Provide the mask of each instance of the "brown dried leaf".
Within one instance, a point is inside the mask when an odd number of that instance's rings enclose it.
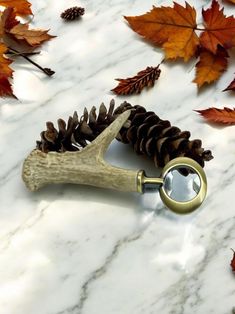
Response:
[[[153,87],[155,83],[155,81],[159,78],[161,71],[159,68],[159,64],[157,67],[148,67],[144,70],[138,72],[136,76],[125,79],[115,79],[119,82],[118,86],[111,90],[111,92],[112,90],[115,94],[120,95],[140,94],[144,87]]]
[[[31,46],[38,46],[42,44],[42,43],[51,39],[51,38],[55,37],[48,34],[48,31],[50,30],[34,30],[36,29],[31,30],[27,29],[29,28],[28,24],[19,24],[17,25],[11,29],[9,33],[14,36],[15,39],[20,40],[24,40]]]
[[[11,42],[15,41],[19,45],[23,46],[26,44],[32,47],[36,47],[44,42],[49,40],[54,37],[48,34],[48,30],[39,30],[29,29],[29,23],[24,24],[20,23],[16,18],[16,14],[13,8],[9,7],[3,11],[0,17],[0,35],[7,44],[9,39]]]

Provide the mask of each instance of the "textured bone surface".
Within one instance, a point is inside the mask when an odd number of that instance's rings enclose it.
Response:
[[[95,186],[105,188],[115,189],[116,190],[133,192],[137,190],[137,177],[138,171],[122,169],[108,164],[104,159],[104,155],[108,147],[130,115],[130,111],[127,111],[122,114],[90,144],[85,148],[80,151],[60,153],[54,152],[44,153],[36,149],[31,152],[24,162],[23,166],[22,177],[26,185],[31,191],[35,191],[48,184],[70,183],[75,184],[82,184]]]

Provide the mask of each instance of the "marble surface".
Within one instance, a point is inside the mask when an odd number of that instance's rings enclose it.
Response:
[[[79,5],[86,7],[86,13],[81,21],[65,25],[59,17],[60,12],[71,5],[78,5],[78,0],[59,1],[33,0],[34,19],[32,23],[34,27],[50,28],[57,38],[43,46],[41,55],[34,57],[39,63],[55,70],[57,75],[49,79],[20,59],[14,63],[14,90],[20,101],[1,99],[0,104],[0,261],[0,314],[157,314],[231,314],[235,303],[235,278],[229,266],[232,255],[230,248],[235,248],[235,212],[233,199],[235,187],[235,127],[219,128],[207,124],[192,110],[215,106],[235,106],[234,94],[220,92],[234,77],[234,68],[233,64],[218,83],[198,93],[195,84],[191,83],[194,75],[194,61],[186,65],[179,63],[162,65],[162,75],[155,87],[137,96],[128,97],[129,102],[145,106],[184,130],[190,130],[193,138],[201,138],[205,148],[212,150],[215,158],[206,165],[209,189],[207,199],[199,211],[189,216],[180,217],[165,210],[158,197],[121,193],[81,186],[50,186],[35,193],[28,192],[21,179],[22,162],[33,148],[47,120],[56,121],[58,117],[66,118],[76,110],[81,114],[84,107],[98,106],[103,100],[106,104],[114,97],[110,91],[115,85],[114,78],[130,76],[147,66],[157,65],[163,58],[161,50],[147,44],[129,29],[122,16],[140,14],[151,8],[152,4],[172,4],[172,1],[128,0],[80,0]],[[131,149],[114,141],[107,154],[107,159],[114,164],[136,169],[143,168],[150,172],[155,172],[151,163],[140,157],[135,156]],[[195,7],[200,8],[206,1],[189,0]],[[235,15],[235,8],[226,4],[226,13]],[[115,97],[117,105],[126,98]]]

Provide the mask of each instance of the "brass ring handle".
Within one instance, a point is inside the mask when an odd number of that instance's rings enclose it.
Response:
[[[205,173],[201,166],[195,161],[189,158],[185,157],[179,157],[172,160],[164,167],[162,172],[161,177],[164,181],[166,177],[169,172],[175,169],[182,168],[186,167],[192,170],[196,174],[197,174],[200,180],[200,187],[198,192],[196,196],[192,199],[188,201],[183,202],[177,201],[171,198],[167,193],[164,187],[164,183],[160,186],[159,190],[161,198],[163,202],[169,209],[178,214],[187,214],[192,212],[198,208],[202,203],[206,197],[207,189],[207,181]]]

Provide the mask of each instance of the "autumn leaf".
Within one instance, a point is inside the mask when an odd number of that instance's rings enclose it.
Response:
[[[186,2],[184,7],[174,2],[174,8],[164,6],[158,7],[154,6],[152,10],[144,15],[132,17],[125,17],[132,29],[139,34],[154,44],[162,46],[165,52],[165,59],[171,59],[182,58],[187,61],[194,56],[199,43],[199,39],[195,32],[197,27],[196,20],[196,10]]]
[[[235,108],[233,109],[228,108],[224,107],[224,109],[220,109],[212,107],[204,110],[194,110],[203,116],[207,121],[219,124],[225,124],[230,125],[235,124]]]
[[[3,76],[12,77],[13,70],[8,66],[13,62],[4,56],[4,55],[7,51],[8,50],[6,46],[4,44],[0,43],[0,72],[0,76]]]
[[[222,91],[235,91],[235,77],[234,80]]]
[[[0,26],[0,35],[9,35],[15,39],[17,41],[21,41],[21,40],[25,41],[28,45],[33,46],[38,46],[44,42],[49,40],[55,36],[48,35],[48,30],[41,30],[29,29],[29,25],[27,23],[23,24],[16,20],[16,15],[13,9],[14,8],[7,8],[2,14],[2,16]]]
[[[235,252],[232,248],[233,253],[233,257],[230,264],[233,271],[235,271]]]
[[[199,59],[196,65],[196,76],[194,80],[197,84],[199,88],[205,84],[209,84],[219,79],[219,78],[227,68],[228,64],[227,59],[229,57],[220,53],[221,49],[225,51],[235,46],[235,20],[234,16],[226,16],[223,9],[216,0],[212,0],[210,9],[202,9],[202,14],[204,27],[198,27],[196,19],[196,10],[185,1],[185,7],[175,2],[173,7],[164,6],[158,7],[154,6],[151,11],[139,16],[132,16],[125,17],[132,29],[137,33],[154,44],[162,47],[165,53],[165,60],[172,59],[183,58],[186,63],[190,58],[195,57]]]
[[[5,57],[4,54],[6,53],[7,49],[7,47],[2,43],[0,43],[0,95],[1,97],[6,96],[14,96],[13,93],[11,85],[9,81],[9,78],[12,78],[13,70],[8,66],[10,65],[12,61]]]
[[[13,8],[8,8],[1,12],[0,17],[0,36],[3,37],[6,31],[9,31],[14,27],[20,23],[16,18],[16,15]]]
[[[199,88],[205,84],[207,83],[208,84],[213,82],[219,79],[219,78],[227,68],[228,62],[227,58],[229,57],[227,51],[221,47],[220,48],[216,54],[211,53],[211,52],[206,50],[202,50],[199,55],[199,60],[197,64],[196,65],[196,76],[193,82],[197,84]]]
[[[200,43],[203,47],[207,49],[213,53],[216,54],[218,46],[219,45],[225,48],[230,48],[234,46],[235,32],[235,18],[232,16],[226,17],[223,12],[224,8],[220,9],[219,3],[215,0],[213,0],[210,8],[206,10],[202,9],[202,13],[204,21],[205,30],[201,33],[200,38]]]
[[[31,3],[26,0],[0,0],[0,5],[6,7],[13,7],[17,15],[30,15],[32,14],[31,7]]]
[[[0,96],[11,96],[15,97],[13,94],[11,85],[8,78],[12,78],[12,71],[9,65],[12,61],[12,60],[7,59],[5,55],[6,53],[11,54],[11,58],[18,56],[20,56],[38,68],[42,71],[49,76],[51,76],[55,73],[49,68],[45,68],[33,61],[29,58],[29,54],[36,48],[46,41],[54,37],[54,36],[49,35],[47,30],[39,30],[29,29],[29,23],[22,24],[16,17],[16,11],[11,7],[7,7],[4,11],[0,13],[0,40],[1,44],[0,48]]]
[[[141,92],[144,87],[150,87],[154,86],[155,81],[159,78],[161,71],[159,68],[159,64],[157,67],[148,67],[144,70],[138,72],[136,76],[130,78],[124,79],[115,79],[119,82],[118,86],[111,90],[112,91],[116,94],[119,95],[124,95],[137,94]]]
[[[28,24],[18,24],[9,31],[9,34],[13,35],[15,39],[20,40],[24,40],[31,46],[36,46],[40,45],[44,42],[49,40],[54,37],[56,37],[48,34],[48,31],[50,30],[34,30],[36,29],[30,30],[28,28]]]

